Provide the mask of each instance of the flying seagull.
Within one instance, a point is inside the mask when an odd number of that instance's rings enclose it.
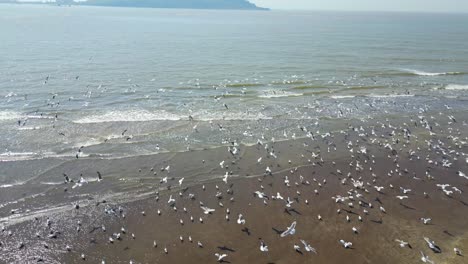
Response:
[[[287,229],[287,230],[280,234],[282,235],[279,236],[284,237],[286,237],[288,235],[294,235],[296,231],[295,229],[296,225],[296,221],[294,221]]]

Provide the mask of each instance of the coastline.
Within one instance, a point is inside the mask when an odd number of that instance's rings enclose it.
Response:
[[[452,153],[450,169],[427,161],[432,159],[442,163],[439,149],[427,148],[427,142],[442,142],[459,145],[440,132],[460,133],[457,138],[466,137],[465,132],[459,129],[467,125],[462,113],[455,118],[459,122],[447,125],[446,116],[435,117],[430,122],[439,124],[432,136],[423,127],[413,125],[411,140],[405,141],[403,132],[396,128],[410,123],[406,118],[383,121],[352,121],[346,129],[340,129],[333,133],[316,135],[314,139],[303,137],[273,143],[266,140],[260,145],[238,146],[239,152],[234,155],[225,146],[213,149],[122,159],[107,165],[87,159],[71,161],[67,171],[71,178],[77,180],[80,173],[96,179],[95,170],[101,170],[103,181],[89,181],[73,189],[74,183],[55,185],[46,193],[35,198],[38,204],[47,203],[47,199],[64,200],[64,210],[38,214],[16,224],[5,226],[15,234],[2,242],[3,260],[13,264],[25,256],[32,261],[41,258],[51,263],[82,263],[81,254],[85,254],[86,261],[96,262],[104,260],[108,263],[150,263],[215,262],[214,252],[228,253],[226,260],[232,263],[302,263],[307,260],[331,263],[340,263],[345,260],[355,263],[415,263],[420,257],[419,249],[429,254],[423,237],[427,236],[436,241],[442,249],[442,254],[430,254],[431,259],[439,263],[449,258],[451,263],[462,263],[464,259],[453,254],[452,247],[467,250],[468,230],[464,221],[468,209],[466,192],[467,180],[457,175],[457,171],[466,169],[465,157]],[[439,183],[459,187],[463,193],[447,196],[437,187]],[[296,252],[292,247],[303,239],[317,250],[317,254],[304,251]],[[293,222],[297,220],[297,234],[284,238],[277,235]],[[337,203],[331,197],[351,195],[355,197],[351,208],[347,202]],[[286,208],[284,200],[271,199],[278,192],[294,201],[293,206]],[[409,199],[400,201],[394,197],[403,195],[398,187],[410,189]],[[339,243],[340,238],[353,243],[353,250],[344,249]],[[127,232],[110,244],[109,239],[123,227]],[[407,240],[413,249],[399,247],[395,239]],[[216,211],[209,215],[204,215],[199,202]],[[270,252],[260,252],[260,237],[269,246]],[[26,238],[25,249],[15,249],[21,237]],[[433,223],[426,226],[419,221],[423,217],[432,217]],[[236,223],[239,212],[243,214],[247,224],[241,225]],[[255,191],[264,192],[270,199],[261,199],[253,195]],[[177,212],[167,202],[171,194],[176,201]],[[16,215],[26,214],[23,208],[7,218],[12,223]],[[122,193],[115,192],[113,197],[105,196],[106,190],[121,189]],[[56,239],[45,238],[50,232],[59,232]],[[12,207],[2,207],[2,216],[6,216]],[[467,151],[467,145],[458,146],[460,154]],[[363,186],[356,188],[352,182],[362,180]],[[374,189],[377,185],[386,187],[380,193]],[[225,183],[222,178],[226,170],[230,175]],[[110,180],[118,175],[125,176],[116,181]],[[350,227],[356,227],[360,233],[354,234]],[[52,222],[51,226],[44,225],[47,218]],[[65,245],[72,245],[70,252],[64,249]],[[356,161],[363,167],[356,171]],[[266,173],[265,167],[271,168],[272,174]],[[384,206],[386,213],[380,211],[378,206]],[[231,211],[226,221],[226,208]],[[203,249],[197,246],[198,241],[202,241]],[[284,184],[287,175],[290,187]],[[131,173],[139,176],[132,181]],[[428,170],[433,179],[426,178]],[[35,232],[40,232],[40,238],[34,236]],[[347,214],[351,219],[349,223],[345,219]],[[357,219],[358,215],[364,218],[362,222]],[[221,199],[214,197],[219,191]],[[161,182],[166,176],[168,183]],[[178,181],[184,178],[181,186]],[[258,157],[263,157],[259,164]]]

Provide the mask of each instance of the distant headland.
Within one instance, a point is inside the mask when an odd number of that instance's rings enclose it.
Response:
[[[125,7],[157,8],[174,8],[197,9],[226,9],[249,10],[270,10],[266,8],[259,7],[252,3],[246,0],[46,0],[42,1],[38,0],[0,0],[0,3],[20,3],[37,4],[60,5],[89,6]]]

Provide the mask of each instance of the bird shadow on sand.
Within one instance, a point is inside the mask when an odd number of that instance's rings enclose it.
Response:
[[[454,237],[454,235],[447,230],[444,230],[443,233],[447,234],[449,236]]]
[[[279,230],[273,227],[272,229],[277,235],[281,235],[284,231]]]
[[[383,205],[383,204],[379,197],[376,197],[375,200],[377,202],[381,205]]]
[[[412,210],[416,210],[416,208],[412,207],[411,207],[400,202],[400,205],[406,209]]]
[[[285,208],[285,211],[283,211],[289,215],[293,215],[290,213],[292,212],[298,215],[302,215],[300,212],[295,209],[294,208],[290,209]]]
[[[347,212],[348,214],[357,215],[358,215],[358,214],[352,211],[347,209],[343,209],[343,211]]]
[[[241,231],[245,233],[249,236],[251,235],[250,229],[246,227],[241,230]]]
[[[223,251],[236,252],[234,249],[224,246],[218,246],[217,248]]]

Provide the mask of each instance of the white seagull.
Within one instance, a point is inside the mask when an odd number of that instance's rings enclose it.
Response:
[[[201,209],[205,212],[203,213],[207,215],[210,214],[216,210],[214,209],[213,209],[203,206],[201,206]]]
[[[168,202],[168,204],[172,204],[175,203],[175,199],[172,198],[172,195],[170,195]]]
[[[280,236],[282,237],[286,237],[288,235],[294,235],[296,231],[295,229],[296,225],[296,221],[294,221],[287,229],[287,230],[283,232]]]
[[[316,254],[317,254],[316,249],[312,247],[305,241],[301,239],[302,240],[300,240],[302,244],[303,244],[306,251],[308,252],[312,252]]]
[[[264,252],[268,252],[268,247],[264,242],[262,239],[260,242],[261,243],[260,246],[260,251]]]
[[[396,239],[394,240],[399,243],[400,247],[403,248],[408,245],[409,245],[409,243],[402,240]]]
[[[245,222],[245,219],[243,219],[243,215],[241,214],[239,214],[237,222],[239,224],[245,224],[246,220]]]
[[[352,244],[351,242],[347,242],[343,240],[339,240],[339,241],[343,246],[345,248],[349,248],[353,245]]]
[[[425,237],[424,238],[424,239],[427,243],[429,248],[435,252],[437,253],[441,253],[441,251],[439,247],[435,244],[435,242],[430,240],[429,238]]]
[[[424,263],[428,263],[433,264],[435,263],[431,260],[430,260],[428,256],[426,255],[421,251],[420,250],[422,257],[421,255],[421,259]]]
[[[222,262],[224,258],[228,256],[227,254],[223,254],[215,253],[215,255],[218,259],[217,260],[218,262]]]
[[[430,223],[432,219],[430,218],[420,218],[421,221],[426,225]]]
[[[458,175],[461,177],[465,177],[463,178],[468,179],[468,176],[464,173],[460,171],[458,171]]]

